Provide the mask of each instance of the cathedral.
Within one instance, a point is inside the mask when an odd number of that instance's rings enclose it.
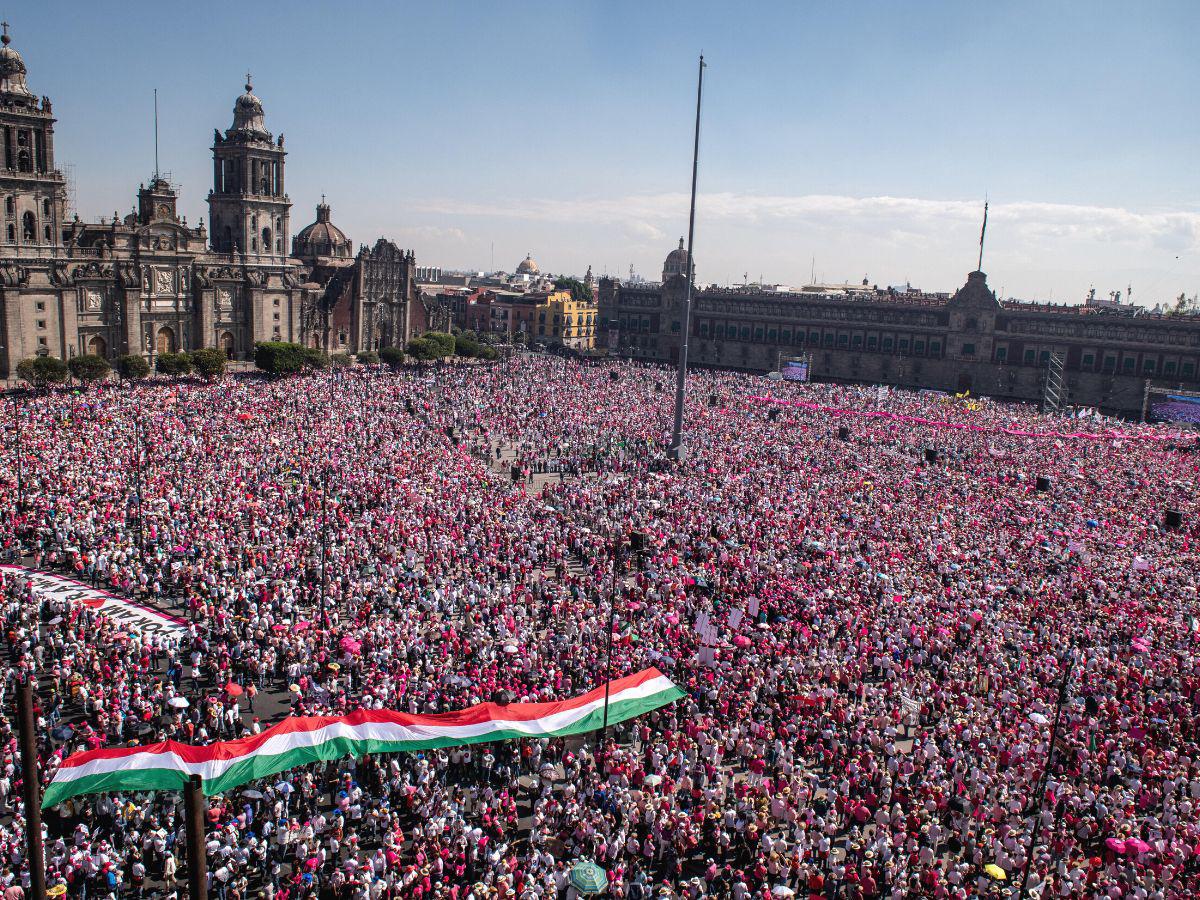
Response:
[[[17,364],[27,357],[141,354],[152,363],[156,355],[216,346],[234,360],[252,358],[256,341],[290,341],[333,352],[361,352],[404,343],[425,326],[426,315],[417,291],[415,256],[383,238],[354,254],[350,240],[331,222],[330,207],[322,201],[315,221],[289,241],[291,203],[286,192],[284,135],[268,132],[263,107],[248,76],[244,92],[235,102],[231,128],[213,133],[213,184],[208,196],[209,227],[202,220],[193,226],[177,213],[177,188],[157,173],[138,189],[136,206],[130,213],[83,223],[77,214],[67,220],[67,184],[54,159],[54,118],[50,98],[36,96],[28,86],[26,68],[5,27],[0,46],[0,139],[4,140],[0,187],[5,212],[0,228],[0,379],[13,377]]]

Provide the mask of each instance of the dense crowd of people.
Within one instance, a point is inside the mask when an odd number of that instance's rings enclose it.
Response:
[[[143,633],[90,607],[41,595],[18,569],[0,570],[7,662],[0,706],[8,710],[17,679],[36,679],[43,784],[77,750],[171,740],[202,744],[258,732],[284,715],[341,714],[361,707],[439,713],[499,697],[524,703],[572,697],[614,678],[656,665],[689,696],[596,737],[503,742],[312,765],[209,801],[209,893],[220,898],[572,898],[571,866],[592,859],[607,872],[611,898],[873,898],[1025,896],[1165,899],[1195,896],[1200,882],[1200,563],[1195,440],[1154,426],[1070,421],[991,401],[861,387],[783,383],[747,374],[691,372],[684,462],[667,459],[674,377],[665,369],[524,355],[501,364],[386,372],[363,366],[291,379],[155,382],[26,396],[12,406],[0,449],[0,552],[6,561],[75,577],[185,619],[178,636]],[[181,798],[168,792],[80,797],[46,811],[46,866],[56,897],[178,896],[186,867]],[[27,886],[20,762],[10,716],[0,722],[0,889]],[[1181,528],[1165,527],[1164,510],[1180,511]]]

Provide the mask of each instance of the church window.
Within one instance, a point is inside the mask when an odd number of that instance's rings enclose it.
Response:
[[[15,202],[13,196],[6,197],[6,212],[8,216],[13,216],[15,212]]]
[[[276,238],[276,253],[282,253],[283,247],[283,242],[281,238]]]
[[[251,238],[251,242],[250,250],[256,252],[258,248],[257,242],[257,238],[253,237]]]
[[[272,246],[272,237],[270,228],[264,228],[262,231],[262,243],[263,251],[270,253]]]
[[[7,226],[7,239],[9,243],[15,242],[15,227],[12,223]]]
[[[18,171],[27,173],[32,171],[31,160],[28,150],[23,149],[18,152]]]
[[[47,242],[51,241],[51,227],[47,224],[44,228],[44,240]]]
[[[36,239],[36,226],[34,214],[30,211],[26,211],[23,215],[22,219],[23,225],[23,238],[28,241],[32,241]]]
[[[43,212],[44,216],[49,217],[51,214],[50,201],[46,198],[43,202]]]
[[[225,252],[232,252],[233,246],[233,235],[231,226],[225,226],[224,233],[224,248]]]

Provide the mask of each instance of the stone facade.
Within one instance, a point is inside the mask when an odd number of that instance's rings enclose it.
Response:
[[[1129,307],[1113,309],[1079,306],[998,302],[983,273],[976,271],[953,296],[874,290],[850,294],[750,292],[716,287],[694,293],[688,353],[690,365],[766,372],[777,368],[781,357],[809,355],[814,378],[844,382],[877,383],[988,395],[996,398],[1041,402],[1053,356],[1062,362],[1062,403],[1131,415],[1140,413],[1147,380],[1155,387],[1200,390],[1200,317],[1155,315]],[[598,343],[613,352],[639,359],[676,363],[679,358],[686,261],[676,250],[661,285],[627,285],[607,278],[600,282]]]
[[[193,227],[177,214],[177,189],[158,173],[138,190],[136,209],[94,222],[65,221],[67,193],[64,175],[54,165],[54,121],[50,99],[35,97],[26,84],[26,67],[5,31],[0,49],[0,139],[3,143],[0,189],[5,214],[0,229],[0,379],[12,377],[19,360],[39,354],[65,358],[90,352],[110,358],[131,352],[152,359],[160,353],[208,347],[222,347],[232,359],[251,359],[255,341],[282,340],[350,352],[403,343],[411,336],[416,293],[413,253],[364,248],[356,258],[323,257],[289,245],[291,203],[286,192],[284,137],[267,131],[263,109],[247,78],[246,92],[236,99],[232,127],[213,136],[213,187],[208,196],[210,233],[202,221]]]

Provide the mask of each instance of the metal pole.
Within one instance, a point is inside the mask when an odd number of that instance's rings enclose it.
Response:
[[[137,521],[139,556],[144,563],[145,551],[143,521],[143,509],[142,458],[143,448],[142,441],[141,420],[135,415],[134,419],[135,429],[135,470],[137,505]]]
[[[691,305],[694,285],[693,247],[698,167],[698,156],[703,75],[705,64],[701,54],[699,62],[693,161],[686,269],[685,275],[687,283],[681,326],[681,337],[672,440],[669,451],[671,458],[681,461],[687,457],[682,434],[685,397]]]
[[[622,552],[622,546],[619,539],[614,551],[612,574],[610,584],[610,605],[607,638],[607,653],[605,686],[602,727],[599,742],[599,749],[603,747],[606,740],[608,723],[610,688],[613,672],[612,666],[613,656],[613,631],[616,621],[616,605],[618,572],[621,568]]]
[[[17,474],[18,503],[17,508],[18,513],[23,512],[24,508],[24,488],[22,442],[21,419],[21,411],[16,394],[9,395],[13,405],[16,436],[16,452]]]
[[[32,900],[46,900],[45,866],[42,835],[41,790],[33,708],[33,686],[31,677],[27,676],[19,680],[17,695],[26,837]]]
[[[327,609],[326,582],[326,566],[328,551],[327,513],[329,471],[330,465],[327,459],[323,473],[322,496],[322,545],[320,575],[320,609],[322,628],[329,629],[329,619]],[[330,416],[333,411],[334,387],[335,372],[331,367],[329,396],[330,404]]]
[[[205,838],[207,803],[203,793],[202,780],[199,775],[191,775],[184,791],[188,874],[188,900],[207,900],[207,875],[206,842]]]
[[[1016,894],[1018,900],[1025,896],[1026,885],[1040,831],[1041,811],[1046,784],[1054,758],[1062,711],[1068,697],[1071,679],[1076,659],[1074,648],[1059,693],[1046,763],[1038,783],[1036,796],[1037,804],[1033,830],[1032,830],[1030,844],[1022,874],[1021,884]]]

